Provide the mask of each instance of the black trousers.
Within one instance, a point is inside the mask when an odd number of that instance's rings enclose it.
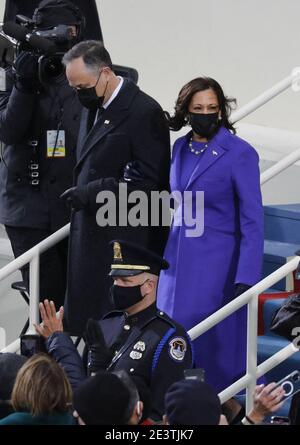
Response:
[[[41,255],[40,260],[40,301],[47,299],[54,301],[57,309],[64,304],[65,293],[66,289],[67,260],[68,254],[68,237]],[[21,227],[4,226],[11,243],[15,258],[21,255],[53,233],[49,230]],[[29,291],[29,264],[21,269],[23,279]]]

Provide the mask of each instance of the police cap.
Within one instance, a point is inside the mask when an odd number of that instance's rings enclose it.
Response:
[[[155,275],[159,275],[160,271],[170,268],[168,262],[152,251],[131,242],[120,240],[114,240],[109,243],[113,248],[113,261],[111,265],[111,270],[109,275],[114,276],[132,276],[147,272]]]

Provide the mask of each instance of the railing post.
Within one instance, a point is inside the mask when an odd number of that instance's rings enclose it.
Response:
[[[40,257],[40,253],[37,248],[32,259],[30,262],[30,269],[29,284],[30,296],[29,319],[29,325],[28,334],[36,334],[35,329],[33,325],[39,323],[39,306],[38,308],[39,300],[39,275]]]
[[[263,172],[260,176],[260,184],[262,185],[267,182],[275,176],[283,171],[296,162],[300,159],[300,149],[297,149],[291,153]]]
[[[256,385],[257,359],[257,336],[258,302],[258,294],[255,294],[249,302],[247,306],[248,310],[247,335],[247,368],[246,373],[251,376],[251,379],[249,385],[247,385],[246,394],[246,413],[249,413],[253,406],[253,396]]]

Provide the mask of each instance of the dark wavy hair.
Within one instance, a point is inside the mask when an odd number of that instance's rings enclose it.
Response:
[[[216,80],[208,77],[199,77],[192,80],[182,87],[175,104],[175,113],[172,117],[168,112],[165,112],[170,129],[174,131],[178,131],[184,126],[188,124],[188,108],[192,98],[195,93],[209,89],[212,89],[215,93],[217,97],[221,113],[221,119],[219,124],[230,130],[235,134],[236,130],[230,122],[229,117],[236,104],[236,99],[225,96],[222,88]]]

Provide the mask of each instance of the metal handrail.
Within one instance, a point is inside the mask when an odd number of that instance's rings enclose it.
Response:
[[[247,374],[219,394],[222,403],[247,386],[246,399],[246,409],[248,413],[252,406],[253,389],[255,385],[257,374],[262,375],[276,365],[280,363],[288,357],[299,350],[293,346],[284,348],[276,354],[276,359],[273,361],[269,359],[264,362],[257,368],[257,354],[252,351],[256,351],[257,323],[258,312],[257,309],[257,303],[258,295],[270,288],[277,282],[293,271],[298,267],[300,256],[296,255],[294,258],[229,303],[188,331],[191,338],[193,340],[201,335],[245,305],[248,304],[247,343]]]
[[[272,87],[267,90],[249,102],[231,115],[230,120],[232,123],[236,123],[236,122],[241,120],[267,103],[292,86],[295,82],[299,82],[299,75],[298,71],[294,70],[291,74],[282,80],[277,83]]]
[[[247,386],[246,401],[247,410],[251,408],[252,402],[251,394],[255,385],[256,377],[262,375],[276,365],[299,350],[291,344],[257,367],[256,345],[257,319],[257,300],[258,294],[269,288],[278,281],[297,268],[299,261],[298,256],[256,285],[196,326],[189,331],[192,338],[196,338],[246,304],[248,305],[247,359],[247,374],[219,394],[222,403]],[[29,333],[34,332],[33,325],[38,323],[39,281],[39,260],[40,254],[52,247],[63,239],[68,236],[70,229],[69,223],[0,270],[0,281],[30,262],[30,284]],[[230,121],[234,123],[242,119],[265,104],[290,87],[299,78],[298,74],[293,73],[232,114]],[[284,158],[261,174],[261,184],[263,184],[295,162],[300,159],[300,148]],[[19,338],[2,350],[2,352],[18,352],[20,345]]]
[[[28,263],[30,264],[29,283],[30,293],[29,316],[29,326],[28,333],[35,333],[34,324],[38,324],[39,320],[38,306],[39,300],[39,264],[40,254],[52,247],[63,239],[68,236],[70,229],[70,224],[68,224],[56,232],[5,266],[0,269],[0,281],[7,277]]]
[[[260,176],[260,184],[262,185],[267,182],[275,176],[277,175],[299,160],[300,160],[300,149],[297,149],[291,153],[263,172]]]
[[[68,236],[70,231],[70,223],[69,223],[47,238],[5,266],[0,271],[0,281],[25,265],[29,262],[30,264],[30,298],[33,303],[33,307],[30,304],[29,328],[29,332],[33,332],[33,324],[36,324],[38,319],[38,310],[32,308],[37,307],[36,301],[37,303],[39,301],[38,294],[39,294],[38,287],[39,286],[38,279],[39,281],[38,267],[36,263],[35,257],[47,250]],[[297,149],[263,172],[260,176],[260,181],[261,185],[267,182],[275,176],[280,173],[300,159],[300,149]]]

